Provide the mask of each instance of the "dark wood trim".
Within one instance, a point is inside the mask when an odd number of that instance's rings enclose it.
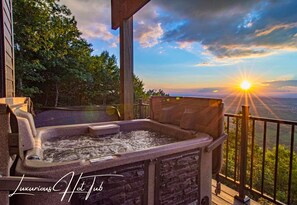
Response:
[[[111,0],[111,13],[112,25],[112,29],[116,30],[117,29],[119,28],[121,20],[120,17],[121,14],[120,9],[121,8],[120,5],[120,1],[118,0]]]
[[[0,6],[0,42],[1,46],[0,47],[0,97],[5,97],[6,95],[6,87],[5,70],[5,45],[4,38],[5,40],[4,33],[4,17],[3,19],[4,12],[4,8],[3,6],[4,0],[2,0]]]
[[[151,0],[113,0],[111,1],[112,9],[112,29],[118,29],[120,26],[122,21],[126,20],[132,17],[136,13]]]

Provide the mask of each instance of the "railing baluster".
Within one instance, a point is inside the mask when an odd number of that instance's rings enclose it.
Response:
[[[236,119],[236,129],[235,144],[235,152],[234,167],[234,181],[237,181],[237,164],[238,152],[237,154],[238,146],[238,130],[239,124],[238,126],[239,122],[239,118],[237,116]]]
[[[250,178],[250,189],[252,189],[253,185],[253,170],[254,154],[254,149],[255,133],[255,120],[252,120],[252,137],[251,152],[251,163]]]
[[[228,163],[229,147],[229,139],[227,136],[226,145],[226,156],[225,171],[225,175],[227,178],[228,174]],[[230,121],[230,117],[228,115],[227,118],[227,133],[229,137],[229,132],[230,126],[229,128],[230,124],[229,126]]]
[[[291,138],[290,155],[290,159],[289,172],[289,176],[288,193],[288,200],[287,204],[290,204],[291,200],[291,190],[292,180],[292,176],[293,160],[294,144],[294,137],[295,127],[296,126],[292,125],[291,130]]]
[[[264,121],[264,125],[263,140],[263,151],[262,166],[262,175],[261,190],[261,194],[265,193],[264,192],[264,188],[265,174],[265,159],[266,155],[265,157],[266,153],[266,139],[267,127],[267,123],[268,122]]]
[[[276,143],[276,153],[275,157],[276,156],[275,160],[274,181],[274,193],[273,197],[275,201],[276,200],[277,184],[277,179],[278,175],[277,177],[278,171],[278,155],[279,143],[280,127],[280,123],[277,123],[277,128]]]

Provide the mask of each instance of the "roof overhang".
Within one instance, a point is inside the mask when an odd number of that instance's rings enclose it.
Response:
[[[122,21],[130,18],[131,17],[145,5],[151,0],[111,0],[112,14],[112,29],[116,30],[117,29],[120,27]]]

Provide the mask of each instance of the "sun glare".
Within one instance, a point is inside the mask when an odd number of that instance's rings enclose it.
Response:
[[[250,89],[251,87],[251,83],[250,82],[245,80],[246,81],[243,81],[240,85],[241,89],[246,91]]]

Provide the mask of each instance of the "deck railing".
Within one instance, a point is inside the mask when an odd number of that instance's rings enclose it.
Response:
[[[297,122],[284,120],[266,118],[250,116],[248,107],[243,105],[242,110],[239,114],[225,114],[225,132],[229,135],[224,145],[224,150],[223,167],[220,174],[220,180],[225,184],[237,189],[239,194],[236,198],[243,202],[248,202],[250,197],[257,200],[275,203],[276,204],[297,204],[297,148],[295,139]],[[149,105],[141,102],[135,106],[136,118],[149,118]]]
[[[135,119],[139,119],[148,118],[150,114],[150,107],[148,103],[144,103],[141,99],[137,102],[139,103],[134,104],[134,117]]]
[[[224,146],[224,163],[221,175],[222,179],[237,187],[239,191],[239,199],[246,202],[245,194],[258,198],[262,198],[276,204],[297,204],[297,193],[291,189],[297,186],[297,164],[295,140],[295,127],[297,123],[293,121],[281,120],[251,116],[243,111],[241,114],[225,114],[225,127],[228,138]],[[243,127],[246,120],[247,127]],[[243,106],[243,110],[248,107]]]

